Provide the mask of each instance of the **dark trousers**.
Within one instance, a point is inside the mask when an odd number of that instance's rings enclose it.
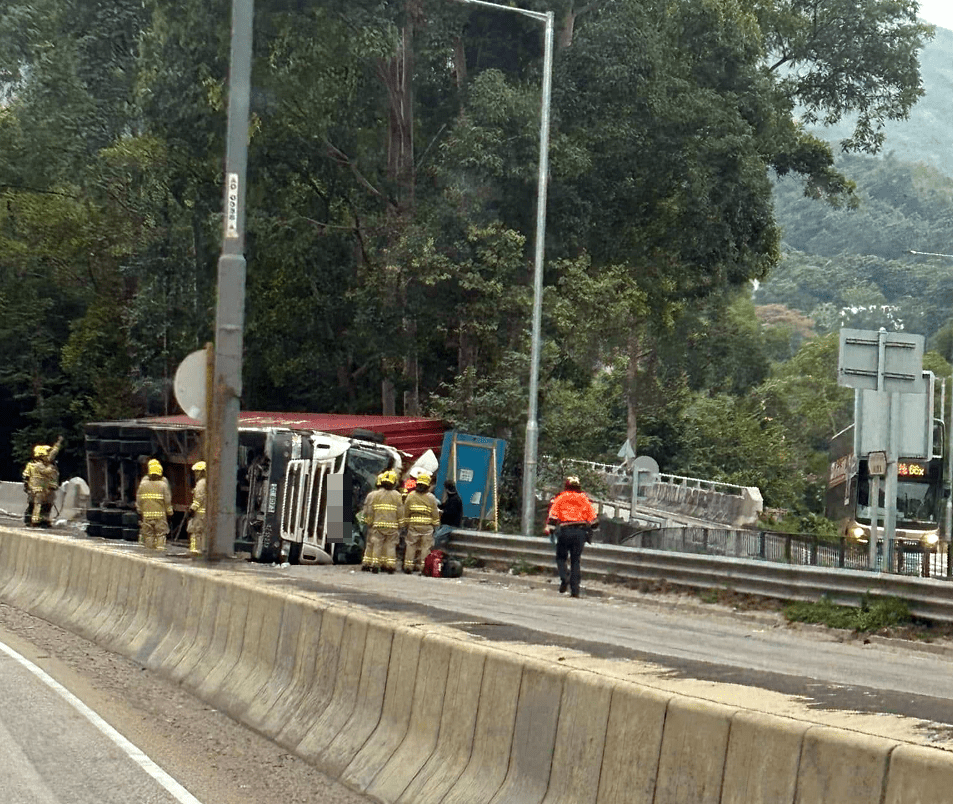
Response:
[[[556,563],[561,583],[568,581],[572,594],[579,595],[581,570],[580,563],[581,556],[588,536],[588,529],[580,526],[570,526],[557,529],[556,552]],[[567,557],[569,561],[568,579],[567,576]]]

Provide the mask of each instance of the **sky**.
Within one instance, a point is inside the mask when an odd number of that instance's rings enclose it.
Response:
[[[920,9],[919,16],[928,22],[947,29],[953,30],[953,2],[950,0],[919,0]]]

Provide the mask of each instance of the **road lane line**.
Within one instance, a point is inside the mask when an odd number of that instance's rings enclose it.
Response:
[[[202,804],[195,797],[136,746],[111,726],[100,716],[38,666],[27,659],[0,640],[0,651],[6,654],[58,694],[84,716],[102,733],[110,739],[181,804]]]

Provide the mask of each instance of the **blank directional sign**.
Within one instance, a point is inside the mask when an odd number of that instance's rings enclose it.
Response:
[[[204,348],[193,352],[183,359],[176,371],[173,383],[173,389],[177,401],[185,413],[190,417],[205,424],[206,410],[206,387],[207,353]]]
[[[843,329],[840,332],[840,343],[838,373],[838,384],[856,389],[905,393],[923,393],[922,361],[924,346],[924,336],[895,332]]]

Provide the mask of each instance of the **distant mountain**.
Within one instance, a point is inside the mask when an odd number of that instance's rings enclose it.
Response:
[[[943,28],[936,28],[936,37],[921,50],[921,73],[926,93],[915,106],[906,121],[888,121],[884,129],[886,137],[882,153],[886,155],[893,154],[902,161],[926,163],[953,177],[953,31]],[[850,135],[851,125],[842,122],[836,126],[813,129],[816,135],[835,144]]]

